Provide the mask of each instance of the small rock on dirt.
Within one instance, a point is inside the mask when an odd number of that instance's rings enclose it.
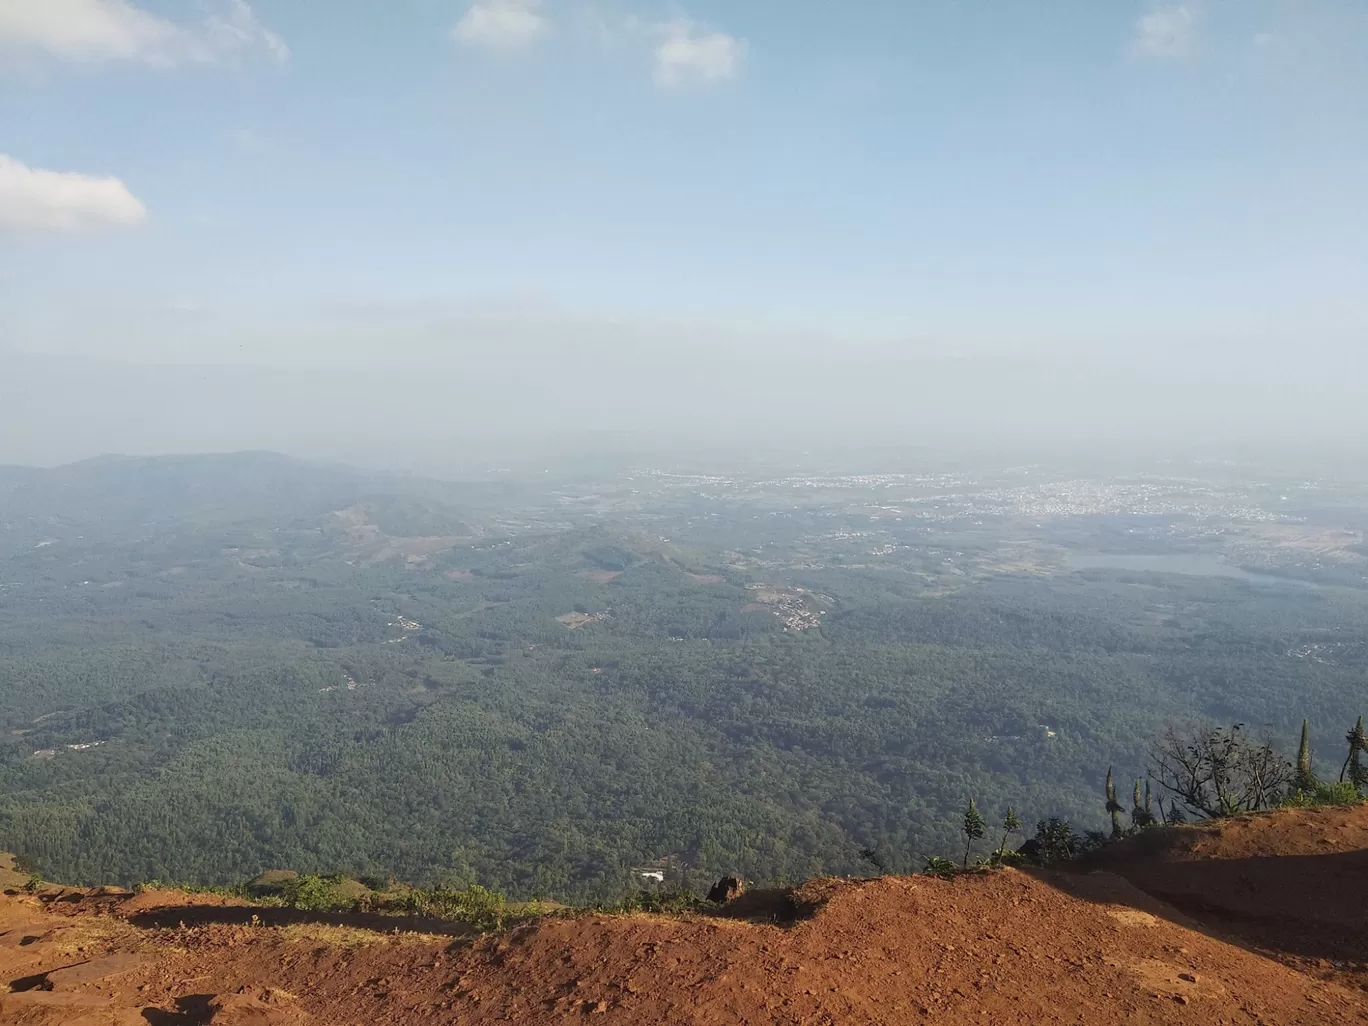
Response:
[[[269,989],[252,990],[244,988],[236,993],[219,995],[210,1002],[210,1026],[303,1026],[313,1021],[311,1016],[297,1005],[293,996],[281,991]]]
[[[732,876],[723,878],[713,885],[707,896],[709,901],[721,904],[734,900],[745,893],[745,887],[742,879]]]

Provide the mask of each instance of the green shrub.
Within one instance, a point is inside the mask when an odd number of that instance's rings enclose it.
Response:
[[[999,868],[1007,866],[1015,867],[1028,863],[1029,859],[1020,852],[1015,850],[999,849],[982,858],[977,859],[977,865],[982,868]]]
[[[922,873],[946,879],[952,878],[961,872],[961,867],[950,860],[940,856],[927,856],[924,861]]]
[[[1025,855],[1037,864],[1044,865],[1076,858],[1101,847],[1106,843],[1107,838],[1099,832],[1091,831],[1081,835],[1075,832],[1068,821],[1055,817],[1038,822],[1033,844]]]
[[[1313,791],[1296,790],[1279,804],[1284,807],[1343,806],[1357,804],[1363,800],[1356,786],[1348,780],[1337,782],[1317,782]]]
[[[302,875],[288,880],[282,884],[277,894],[262,897],[258,903],[269,906],[281,906],[308,911],[326,911],[347,910],[354,904],[338,893],[337,886],[341,878],[315,875]]]
[[[704,912],[716,909],[716,905],[680,886],[676,885],[656,890],[643,890],[622,901],[595,906],[598,911],[616,914],[639,912],[673,915],[695,912]]]
[[[509,913],[506,897],[502,892],[473,885],[463,889],[441,887],[430,890],[415,890],[405,894],[390,906],[391,910],[466,923],[481,930],[499,929]]]

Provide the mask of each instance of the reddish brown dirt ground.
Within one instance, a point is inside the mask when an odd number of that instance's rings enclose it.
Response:
[[[1089,864],[1123,876],[1143,890],[1200,919],[1210,927],[1237,938],[1305,972],[1368,988],[1368,814],[1361,807],[1285,810],[1273,815],[1258,815],[1142,835],[1111,848]]]
[[[493,937],[435,936],[441,924],[286,912],[170,892],[130,895],[69,890],[34,896],[11,890],[0,900],[0,1023],[17,1026],[329,1026],[595,1022],[625,1026],[902,1026],[906,1024],[1087,1024],[1140,1023],[1263,1026],[1368,1023],[1368,996],[1350,972],[1319,979],[1310,956],[1285,950],[1312,940],[1327,925],[1343,931],[1318,944],[1363,945],[1363,884],[1336,861],[1368,846],[1368,809],[1297,813],[1153,835],[1117,846],[1105,855],[1111,871],[1027,872],[1005,870],[946,881],[928,877],[814,881],[792,895],[748,895],[726,916],[555,916]],[[1255,914],[1280,924],[1293,940],[1263,947],[1282,963],[1232,940]],[[1246,863],[1262,859],[1299,859],[1292,877],[1249,877]],[[1187,914],[1137,889],[1142,881],[1176,895]],[[795,903],[811,913],[781,926],[774,921]]]

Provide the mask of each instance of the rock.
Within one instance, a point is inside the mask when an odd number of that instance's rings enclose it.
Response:
[[[1025,841],[1017,850],[1017,854],[1023,858],[1033,862],[1039,859],[1041,848],[1040,842],[1033,838]]]
[[[49,928],[46,922],[36,921],[0,933],[0,949],[9,948],[26,947],[37,942],[49,939],[56,931]]]
[[[209,1004],[210,1015],[209,1026],[304,1026],[312,1021],[312,1017],[296,1004],[294,996],[280,990],[243,988],[236,993],[218,995]]]
[[[726,903],[739,897],[745,893],[744,881],[737,877],[730,876],[723,878],[713,885],[707,896],[708,901],[720,904]]]
[[[46,974],[46,982],[41,987],[45,990],[68,990],[125,973],[144,964],[149,960],[144,956],[134,953],[118,953],[51,971]]]

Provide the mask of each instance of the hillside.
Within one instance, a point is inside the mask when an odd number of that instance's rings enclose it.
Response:
[[[19,555],[57,545],[88,559],[97,544],[157,541],[164,545],[168,536],[216,537],[224,529],[309,530],[367,527],[378,536],[472,536],[479,531],[466,522],[469,512],[452,504],[472,494],[446,482],[301,460],[270,452],[229,453],[142,457],[108,455],[52,468],[0,466],[0,556]],[[334,514],[347,508],[339,525]]]
[[[1313,937],[1330,921],[1345,926],[1345,952],[1326,942],[1321,956],[1332,966],[1361,958],[1363,929],[1335,910],[1363,908],[1360,893],[1340,891],[1342,859],[1364,855],[1368,808],[1288,813],[1202,828],[1160,831],[1106,852],[1117,872],[1004,870],[947,881],[925,876],[813,881],[795,891],[748,895],[715,916],[556,915],[498,935],[474,938],[434,921],[388,920],[251,908],[228,899],[163,892],[138,894],[53,889],[36,897],[11,888],[0,901],[0,963],[11,992],[0,997],[0,1022],[25,1026],[105,1026],[109,1024],[431,1024],[604,1022],[638,1026],[752,1024],[1030,1023],[1317,1024],[1368,1022],[1368,997],[1349,975],[1326,979],[1278,962],[1245,947],[1227,931],[1228,916],[1267,905],[1293,938]],[[1250,859],[1292,860],[1295,884],[1245,876]],[[1175,892],[1172,880],[1205,881],[1180,893],[1187,913],[1160,901],[1117,873]],[[1216,915],[1194,913],[1206,894]],[[1238,899],[1236,881],[1251,884]]]
[[[1058,816],[1082,831],[1106,825],[1100,794],[1108,765],[1126,782],[1145,773],[1153,739],[1167,724],[1265,724],[1285,751],[1305,718],[1326,776],[1340,771],[1340,740],[1359,713],[1368,672],[1368,589],[1307,579],[1292,585],[1213,574],[1070,566],[1082,552],[1180,563],[1197,542],[1185,514],[1135,521],[1106,513],[1151,494],[1110,478],[1020,490],[1014,478],[695,476],[646,471],[575,481],[562,472],[449,483],[242,453],[148,458],[106,457],[56,469],[0,468],[0,842],[52,878],[86,886],[163,879],[205,886],[286,866],[304,873],[392,874],[420,886],[484,884],[517,900],[616,901],[636,892],[644,865],[697,890],[732,872],[764,885],[865,871],[861,850],[874,849],[889,872],[916,872],[927,854],[954,851],[969,796],[997,823],[1011,806],[1032,822]],[[1173,509],[1200,509],[1203,532],[1242,537],[1245,512],[1281,517],[1262,484],[1227,493],[1211,483],[1163,486]],[[1358,521],[1302,504],[1289,511],[1313,524],[1286,536],[1308,547],[1351,536]],[[1257,565],[1311,574],[1324,551],[1268,542]],[[1197,569],[1232,569],[1203,548]]]
[[[1285,810],[1272,817],[1252,815],[1223,822],[1139,835],[1104,853],[1089,865],[1120,875],[1157,898],[1297,968],[1325,978],[1334,978],[1368,989],[1368,932],[1364,925],[1364,909],[1368,907],[1368,818],[1363,807]]]

